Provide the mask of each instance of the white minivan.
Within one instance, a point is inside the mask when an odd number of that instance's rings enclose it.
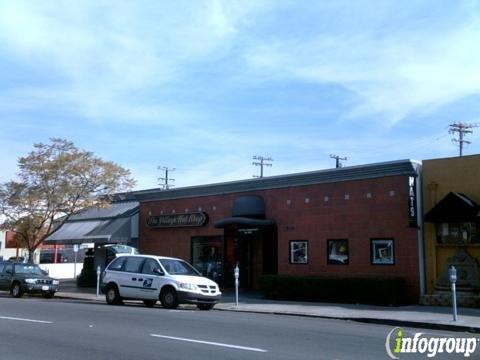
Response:
[[[218,284],[211,280],[202,276],[198,271],[185,261],[176,258],[147,255],[120,255],[109,264],[103,273],[101,287],[106,296],[106,303],[111,304],[121,304],[123,299],[142,300],[146,306],[154,306],[159,299],[163,307],[173,309],[182,303],[196,304],[200,310],[210,310],[220,300],[221,294]]]

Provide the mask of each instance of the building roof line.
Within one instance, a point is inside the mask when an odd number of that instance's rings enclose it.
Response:
[[[199,197],[234,193],[283,188],[295,186],[305,186],[323,183],[328,183],[354,180],[369,179],[389,176],[408,175],[416,176],[422,163],[408,159],[394,161],[352,166],[340,168],[328,169],[260,178],[239,180],[228,182],[200,185],[166,190],[158,189],[159,188],[136,191],[117,195],[143,202],[159,200],[168,200],[192,197]]]

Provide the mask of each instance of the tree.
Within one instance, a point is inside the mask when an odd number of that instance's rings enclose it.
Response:
[[[0,219],[3,219],[0,228],[14,231],[16,240],[19,245],[28,249],[29,255],[29,261],[33,261],[33,253],[42,242],[57,228],[67,221],[71,215],[85,208],[96,205],[101,206],[107,204],[114,193],[130,190],[135,185],[135,181],[130,175],[130,171],[112,162],[105,161],[95,156],[90,152],[78,149],[73,143],[64,139],[53,138],[49,144],[38,143],[34,145],[34,150],[24,157],[19,158],[18,163],[19,168],[18,179],[0,184]]]

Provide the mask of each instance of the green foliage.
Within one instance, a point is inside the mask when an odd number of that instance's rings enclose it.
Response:
[[[135,182],[130,176],[130,172],[115,163],[106,161],[94,156],[91,152],[78,149],[72,142],[62,139],[52,139],[50,144],[35,144],[32,152],[18,160],[19,169],[18,180],[13,180],[0,185],[0,213],[5,220],[0,224],[0,228],[15,231],[18,244],[28,249],[31,254],[45,238],[54,231],[54,220],[58,221],[58,226],[62,225],[72,214],[90,206],[108,203],[108,198],[115,193],[128,190],[134,186]]]
[[[284,300],[354,303],[385,305],[398,305],[404,302],[403,295],[405,292],[405,278],[396,276],[350,276],[346,275],[326,276],[267,275],[259,278],[260,289],[264,294],[266,298]]]

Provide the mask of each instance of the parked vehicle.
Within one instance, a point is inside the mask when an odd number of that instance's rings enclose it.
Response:
[[[59,281],[48,276],[46,272],[42,270],[39,266],[35,264],[12,262],[0,262],[0,290],[5,290],[9,291],[13,297],[20,297],[25,293],[40,293],[46,298],[52,298],[58,289]]]
[[[146,255],[121,255],[112,261],[103,272],[101,288],[106,295],[106,303],[111,304],[121,304],[124,299],[130,299],[143,300],[145,305],[151,307],[159,300],[164,308],[174,309],[181,303],[196,304],[200,310],[210,310],[220,300],[221,294],[218,284],[209,279],[204,277],[188,263],[180,259],[166,257]]]

